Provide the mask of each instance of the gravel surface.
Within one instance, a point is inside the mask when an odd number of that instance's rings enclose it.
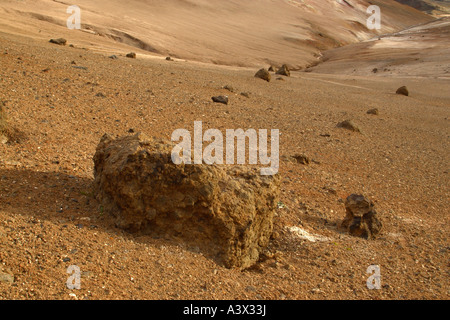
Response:
[[[78,48],[65,47],[0,33],[0,99],[5,101],[9,125],[17,130],[18,141],[0,145],[0,299],[372,299],[449,299],[449,117],[450,93],[446,79],[329,75],[294,72],[283,81],[267,82],[254,77],[255,69],[223,67],[180,61],[129,59],[119,55],[117,59]],[[93,154],[103,134],[124,135],[133,130],[169,140],[175,128],[193,130],[194,121],[203,121],[203,129],[280,129],[280,149],[281,201],[276,215],[273,238],[260,262],[248,270],[225,269],[204,256],[198,249],[165,239],[126,233],[114,226],[112,217],[104,213],[93,192]],[[351,236],[339,227],[345,215],[344,199],[352,193],[360,193],[372,200],[383,224],[381,235],[371,241]],[[368,268],[378,264],[381,274],[381,289],[367,289]],[[68,267],[79,266],[81,289],[67,288]],[[338,122],[352,120],[362,132],[354,132],[337,127]],[[213,103],[211,96],[228,95],[229,105]],[[408,86],[410,97],[395,95],[396,88]],[[305,154],[310,162],[286,161],[297,154]],[[372,108],[380,110],[378,115],[366,114]]]

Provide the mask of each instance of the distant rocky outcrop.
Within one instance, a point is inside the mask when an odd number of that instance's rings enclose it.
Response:
[[[105,210],[115,217],[117,226],[131,232],[138,232],[155,236],[170,238],[198,248],[208,256],[227,267],[246,268],[258,261],[259,253],[268,245],[273,227],[273,218],[279,195],[279,184],[280,180],[278,176],[262,176],[256,168],[242,166],[173,164],[171,156],[174,143],[157,139],[139,133],[115,139],[107,134],[103,136],[98,146],[94,157],[95,171],[95,187],[97,196]]]
[[[378,219],[377,212],[375,211],[373,202],[366,198],[364,195],[352,194],[345,199],[346,216],[342,223],[342,227],[347,229],[350,234],[356,236],[368,239],[371,239],[381,232],[382,225],[381,221]]]

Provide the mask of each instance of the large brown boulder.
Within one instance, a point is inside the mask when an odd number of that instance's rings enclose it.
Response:
[[[182,164],[176,165],[172,162],[171,155],[174,143],[147,137],[143,134],[138,134],[114,139],[108,135],[103,136],[94,156],[96,193],[105,210],[115,216],[117,226],[128,231],[175,239],[198,248],[207,255],[229,268],[233,267],[246,268],[258,261],[259,254],[268,244],[273,228],[273,218],[279,195],[279,176],[262,176],[256,168],[241,166]]]
[[[351,235],[362,237],[368,239],[372,239],[381,231],[382,225],[381,221],[378,219],[377,212],[375,211],[373,202],[362,195],[354,194],[348,196],[345,202],[346,216],[342,223],[342,227],[346,228]]]

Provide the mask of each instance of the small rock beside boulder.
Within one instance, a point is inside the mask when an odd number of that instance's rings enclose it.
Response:
[[[264,68],[261,68],[255,75],[255,77],[262,79],[268,82],[270,82],[271,78],[269,71]]]
[[[135,59],[136,57],[136,53],[132,52],[129,53],[125,56],[128,58],[130,58]]]
[[[401,86],[403,87],[398,88],[396,92],[396,94],[407,96],[409,96],[409,92],[406,86]]]
[[[345,199],[346,216],[342,223],[342,227],[347,229],[351,235],[361,237],[367,239],[372,239],[381,232],[382,225],[381,221],[378,219],[377,212],[375,211],[373,202],[366,198],[364,195],[352,194]]]

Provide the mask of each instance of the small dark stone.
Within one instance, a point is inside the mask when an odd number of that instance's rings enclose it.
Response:
[[[66,259],[65,257],[62,261],[64,262],[68,262],[72,260],[68,257]]]
[[[403,87],[398,88],[396,92],[396,94],[404,95],[405,96],[409,96],[409,92],[406,86],[401,86]]]
[[[290,72],[288,67],[285,63],[280,69],[279,68],[277,72],[275,73],[279,75],[288,76],[288,77],[290,76]]]
[[[73,68],[78,69],[84,70],[88,70],[88,68],[83,66],[72,66]]]
[[[119,58],[115,55],[112,55],[108,57],[111,59],[115,59],[114,60]]]
[[[369,110],[368,109],[367,114],[377,115],[379,114],[379,110],[376,108],[374,108]]]
[[[310,163],[310,160],[306,155],[302,154],[297,154],[291,157],[294,158],[296,162],[300,164],[307,165]]]
[[[136,53],[132,52],[130,53],[129,53],[125,56],[128,58],[130,58],[135,59],[136,57]]]
[[[231,92],[234,92],[234,88],[230,85],[225,85],[223,88]]]
[[[361,132],[359,128],[350,120],[345,120],[345,121],[338,123],[337,127],[342,128],[356,132]]]
[[[255,75],[255,77],[262,79],[268,82],[270,82],[271,78],[270,72],[263,68],[262,67]]]
[[[216,97],[212,97],[212,100],[217,103],[227,104],[225,105],[227,105],[229,100],[227,96],[214,96]]]
[[[66,45],[67,41],[67,40],[63,38],[60,38],[56,39],[50,39],[50,41],[49,42],[54,44],[61,45]]]

